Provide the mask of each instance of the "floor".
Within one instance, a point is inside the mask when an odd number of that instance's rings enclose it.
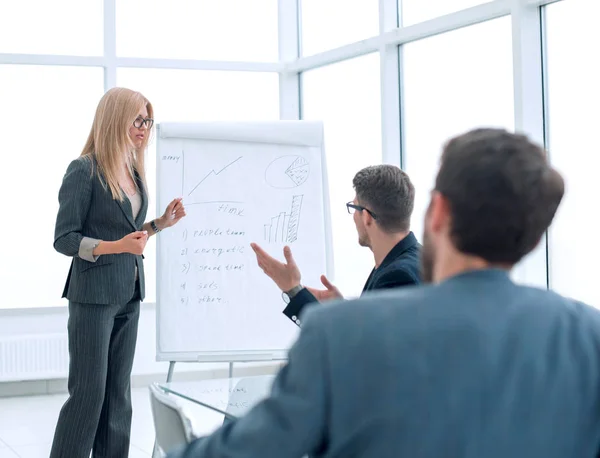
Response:
[[[67,397],[66,394],[41,396],[0,398],[0,458],[48,458],[59,411]],[[132,391],[133,407],[134,412],[133,416],[131,437],[130,458],[151,458],[154,441],[154,429],[147,388],[137,388]],[[197,435],[208,434],[219,426],[223,421],[223,416],[199,406],[183,401],[187,413],[193,422],[194,430]]]

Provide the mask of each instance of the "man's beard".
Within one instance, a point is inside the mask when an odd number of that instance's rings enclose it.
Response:
[[[359,232],[358,237],[358,242],[360,246],[370,248],[370,241],[367,235],[368,234],[360,234]]]
[[[430,239],[429,235],[426,230],[424,230],[423,237],[423,242],[421,251],[420,256],[420,269],[421,279],[423,283],[432,283],[433,281],[434,249]]]

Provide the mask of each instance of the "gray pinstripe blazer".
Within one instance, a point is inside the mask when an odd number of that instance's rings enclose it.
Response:
[[[89,262],[79,257],[80,244],[84,236],[107,241],[115,241],[134,231],[142,230],[147,213],[148,201],[146,192],[138,176],[136,176],[142,199],[142,206],[135,220],[133,219],[131,204],[127,198],[122,202],[113,199],[109,189],[103,185],[96,172],[96,161],[90,157],[81,157],[71,162],[64,177],[59,193],[59,209],[55,227],[54,246],[57,251],[73,258],[64,290],[63,296],[74,302],[98,304],[125,304],[133,297],[135,285],[135,266],[137,265],[139,278],[141,299],[145,297],[145,284],[143,264],[143,257],[127,253],[100,256],[95,262]]]

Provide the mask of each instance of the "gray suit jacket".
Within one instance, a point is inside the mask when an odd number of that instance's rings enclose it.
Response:
[[[138,185],[142,198],[142,207],[134,221],[131,205],[127,198],[122,202],[113,199],[109,189],[101,182],[96,172],[96,162],[91,158],[81,157],[71,162],[64,177],[59,194],[59,209],[55,227],[54,246],[57,251],[73,258],[64,290],[63,296],[74,302],[98,304],[125,304],[133,297],[135,285],[135,266],[138,270],[141,297],[143,301],[145,289],[143,257],[127,253],[100,256],[95,262],[89,262],[79,257],[80,241],[85,237],[109,241],[116,241],[128,234],[142,229],[147,212],[148,200],[144,187],[138,177]]]
[[[271,395],[240,420],[229,423],[207,438],[200,439],[169,458],[210,457],[300,458],[305,454],[321,457],[424,458],[590,458],[598,456],[600,441],[600,311],[549,292],[515,285],[503,270],[486,270],[459,275],[436,286],[410,287],[372,294],[340,306],[314,307],[307,311],[300,337],[289,353],[289,362],[276,378]]]

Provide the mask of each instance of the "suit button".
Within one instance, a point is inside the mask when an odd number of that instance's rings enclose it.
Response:
[[[292,320],[295,321],[297,320],[297,318],[294,314],[294,316],[292,316]]]
[[[300,319],[296,320],[296,322],[299,326],[301,324],[300,320],[298,320]]]

